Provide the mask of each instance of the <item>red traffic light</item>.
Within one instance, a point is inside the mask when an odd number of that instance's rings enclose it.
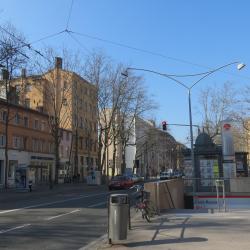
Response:
[[[167,129],[167,123],[168,122],[164,121],[162,123],[162,128],[165,132]]]

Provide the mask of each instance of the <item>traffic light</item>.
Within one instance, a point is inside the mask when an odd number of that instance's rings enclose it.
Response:
[[[163,131],[166,131],[167,129],[167,122],[165,121],[162,122],[162,127]]]

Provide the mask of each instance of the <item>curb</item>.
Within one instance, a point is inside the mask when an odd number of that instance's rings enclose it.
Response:
[[[98,250],[103,249],[103,247],[107,246],[111,246],[108,243],[108,234],[106,233],[95,240],[91,242],[87,245],[80,248],[77,250]],[[132,212],[131,220],[136,219],[134,218],[140,217],[140,213],[134,213]]]
[[[77,250],[96,250],[100,249],[100,246],[102,246],[107,242],[107,238],[108,236],[109,235],[105,234],[103,235],[96,240],[91,242],[87,245]]]

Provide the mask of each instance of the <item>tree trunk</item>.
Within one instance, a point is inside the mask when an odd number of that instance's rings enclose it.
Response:
[[[103,146],[102,143],[101,139],[102,141],[102,131],[100,131],[98,141],[98,170],[100,171],[102,170],[101,157],[102,154],[101,154]]]
[[[113,145],[113,155],[112,170],[112,178],[114,176],[115,172],[116,162],[116,158],[117,146],[115,142],[115,140],[114,138]]]
[[[124,142],[123,141],[122,150],[122,160],[121,169],[121,173],[124,174],[126,169],[126,159],[125,154],[126,146]]]
[[[78,131],[76,128],[75,137],[75,148],[74,163],[74,175],[77,176],[78,172]]]
[[[58,184],[58,172],[60,167],[60,163],[59,148],[59,128],[56,128],[55,143],[55,176],[54,183],[57,184]]]
[[[9,167],[8,150],[8,133],[9,117],[9,106],[8,106],[7,107],[6,117],[5,126],[5,145],[4,149],[5,159],[5,172],[4,177],[5,179],[4,184],[6,190],[8,187],[8,173]],[[8,105],[8,102],[7,104]]]

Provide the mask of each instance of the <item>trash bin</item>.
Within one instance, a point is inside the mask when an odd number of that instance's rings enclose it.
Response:
[[[114,194],[109,196],[109,216],[108,221],[109,219],[108,228],[108,235],[109,241],[111,244],[111,241],[123,240],[127,239],[127,233],[129,218],[129,198],[127,194]]]

